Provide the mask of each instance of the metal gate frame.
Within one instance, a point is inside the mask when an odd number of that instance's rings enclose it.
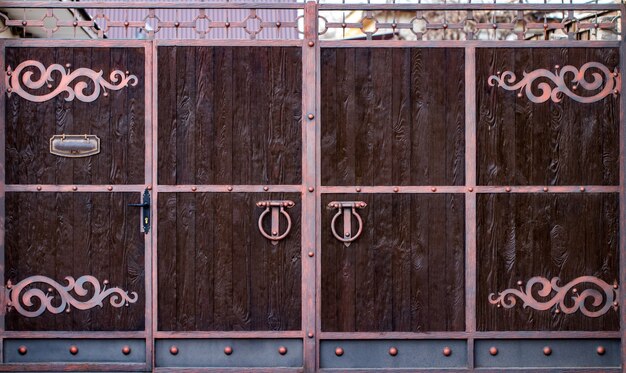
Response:
[[[480,332],[476,330],[476,197],[477,193],[580,193],[584,191],[599,193],[619,193],[619,215],[620,239],[619,244],[620,284],[626,283],[626,197],[625,185],[626,169],[625,96],[620,95],[619,160],[619,186],[578,185],[574,186],[477,186],[476,103],[476,48],[612,47],[620,50],[620,71],[626,71],[626,44],[623,40],[626,19],[620,17],[620,41],[545,40],[541,41],[499,41],[467,40],[463,41],[325,40],[319,39],[320,12],[332,10],[430,10],[453,11],[483,10],[544,11],[618,11],[622,15],[626,14],[625,4],[369,4],[267,3],[175,3],[107,2],[87,3],[6,1],[1,6],[14,9],[105,8],[149,9],[150,14],[159,9],[298,9],[304,12],[303,39],[291,40],[65,40],[0,40],[0,69],[5,75],[4,49],[8,47],[143,47],[145,52],[146,89],[145,142],[145,185],[114,185],[111,191],[108,185],[5,185],[5,167],[0,167],[0,247],[0,278],[4,278],[4,254],[5,192],[143,192],[144,187],[152,191],[153,230],[145,239],[146,306],[145,313],[145,330],[138,332],[28,332],[6,331],[4,326],[5,306],[0,307],[0,371],[31,370],[144,370],[167,371],[154,366],[154,339],[169,338],[300,338],[304,343],[304,367],[297,369],[281,369],[277,371],[314,371],[319,369],[320,340],[333,339],[455,339],[467,341],[468,369],[474,369],[475,341],[494,338],[519,339],[612,338],[621,339],[621,367],[626,366],[626,306],[619,307],[620,332]],[[197,192],[221,193],[238,192],[300,192],[302,196],[302,331],[270,332],[167,332],[157,330],[157,247],[157,200],[161,192]],[[302,143],[302,185],[186,185],[166,186],[157,184],[157,141],[158,137],[157,100],[158,67],[155,62],[158,46],[298,46],[302,48]],[[436,332],[428,333],[382,332],[334,333],[321,331],[321,233],[326,227],[321,226],[322,209],[321,198],[323,193],[461,193],[465,195],[465,316],[466,330],[462,332]],[[352,47],[375,48],[411,47],[434,48],[456,47],[465,49],[465,183],[461,186],[321,186],[320,104],[321,100],[320,50],[325,47]],[[2,364],[3,341],[8,338],[140,338],[146,341],[146,364],[32,364],[27,367],[13,364]],[[0,164],[5,164],[5,100],[0,100]],[[14,26],[45,27],[39,20],[15,20]],[[267,371],[267,369],[205,369],[213,371]],[[626,305],[626,292],[621,291],[618,302]],[[6,92],[5,80],[0,78],[0,92]],[[0,293],[0,303],[5,304],[5,291]],[[445,29],[449,25],[433,24],[436,29]],[[626,81],[622,81],[622,92],[626,91]],[[163,27],[179,27],[169,23]],[[494,23],[494,29],[502,24]],[[118,24],[113,27],[129,27]]]

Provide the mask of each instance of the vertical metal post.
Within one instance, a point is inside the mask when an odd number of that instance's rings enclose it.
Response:
[[[304,331],[304,371],[309,372],[316,370],[316,341],[317,337],[316,326],[316,258],[320,256],[316,254],[316,197],[318,189],[316,183],[316,129],[318,125],[316,105],[317,41],[317,5],[315,1],[310,1],[305,4],[304,15],[304,37],[302,49],[302,82],[303,86],[302,103],[302,165],[303,169],[302,198],[302,245],[301,249],[302,265],[302,327]],[[314,254],[310,257],[309,252]]]
[[[6,182],[5,175],[5,147],[6,125],[5,121],[6,99],[6,93],[5,78],[6,70],[5,65],[6,47],[3,42],[0,46],[0,93],[3,97],[0,97],[0,280],[2,283],[0,286],[0,364],[3,363],[3,337],[5,329],[6,300],[4,299],[5,295],[5,229],[6,225],[5,210],[5,186]]]
[[[467,341],[468,347],[468,363],[471,370],[474,366],[474,335],[476,331],[476,319],[475,315],[476,303],[476,195],[475,191],[476,183],[476,106],[475,61],[476,47],[465,47],[465,168],[466,180],[465,203],[465,219],[466,223],[465,232],[465,290],[466,308],[465,312],[466,320],[466,330],[469,336]]]
[[[623,371],[626,367],[626,293],[623,288],[626,283],[626,199],[626,191],[623,190],[626,186],[626,172],[624,168],[626,164],[624,157],[626,157],[626,138],[625,140],[626,132],[625,128],[626,124],[624,113],[626,109],[626,81],[623,76],[626,69],[626,46],[623,35],[626,30],[626,19],[623,18],[626,14],[626,6],[622,4],[620,8],[620,23],[619,68],[622,78],[622,84],[620,97],[619,114],[619,285],[620,289],[619,294],[620,333],[622,342],[621,346],[622,366]]]
[[[146,362],[148,370],[153,368],[153,326],[154,322],[153,318],[155,314],[153,311],[154,299],[152,298],[156,268],[153,264],[153,255],[156,251],[156,225],[154,219],[156,208],[156,198],[152,198],[152,202],[150,208],[150,220],[153,228],[149,234],[145,235],[144,257],[145,275],[145,321],[146,343]],[[153,185],[153,166],[156,162],[153,156],[153,147],[156,142],[156,134],[152,134],[155,128],[156,122],[153,115],[153,93],[157,91],[156,88],[154,70],[156,64],[154,60],[156,56],[154,52],[153,41],[145,43],[145,103],[145,140],[144,144],[145,148],[145,182],[147,186]]]

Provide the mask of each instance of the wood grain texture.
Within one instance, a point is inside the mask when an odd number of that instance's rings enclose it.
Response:
[[[559,277],[562,285],[580,276],[597,276],[611,285],[618,278],[619,194],[586,194],[480,194],[477,201],[477,260],[478,264],[477,311],[477,331],[492,331],[527,330],[533,331],[552,330],[610,331],[619,330],[618,312],[611,309],[603,316],[596,318],[588,318],[579,312],[569,315],[523,308],[521,303],[510,309],[498,308],[488,302],[488,294],[511,288],[520,288],[516,283],[520,280],[524,283],[533,276]],[[580,292],[585,286],[579,286]]]
[[[137,86],[109,92],[106,97],[101,94],[94,102],[86,103],[76,100],[68,102],[64,93],[44,103],[32,103],[15,94],[7,99],[6,121],[7,125],[6,146],[6,183],[12,184],[144,184],[145,81],[143,48],[7,48],[6,64],[14,68],[22,62],[31,59],[42,62],[46,67],[54,63],[65,64],[70,62],[72,70],[83,67],[102,72],[106,80],[113,69],[128,71],[139,78]],[[66,158],[53,155],[49,153],[49,140],[52,136],[62,134],[93,134],[101,138],[101,152],[93,156],[81,158]],[[71,85],[81,81],[89,83],[86,92],[94,91],[94,82],[85,78],[77,78]],[[50,91],[45,87],[33,92],[40,94]]]
[[[13,192],[6,195],[6,265],[5,282],[9,280],[15,283],[33,275],[43,275],[65,285],[64,276],[79,277],[83,275],[94,275],[99,281],[109,280],[111,286],[118,286],[125,290],[137,292],[140,299],[127,307],[113,308],[106,299],[103,306],[84,311],[74,309],[69,313],[54,315],[47,312],[35,318],[26,318],[13,311],[6,315],[7,330],[26,331],[45,331],[50,330],[71,331],[144,330],[145,289],[144,264],[144,235],[140,230],[140,219],[138,209],[125,206],[129,203],[139,203],[139,193],[21,193]],[[42,290],[46,292],[47,286],[42,286]]]
[[[464,196],[456,194],[440,194],[434,195],[412,194],[325,194],[322,198],[322,270],[321,274],[322,330],[328,332],[400,331],[404,332],[461,331],[465,329],[464,264]],[[336,210],[326,210],[325,205],[334,200],[355,200],[367,202],[368,206],[358,212],[363,217],[364,229],[362,235],[348,247],[334,238],[330,230],[330,222]],[[353,228],[358,223],[353,217]]]
[[[464,161],[464,130],[465,126],[464,107],[464,50],[459,48],[323,48],[321,54],[321,110],[322,118],[321,141],[321,185],[463,185],[465,180]]]
[[[559,104],[549,101],[539,104],[531,103],[525,94],[517,98],[517,93],[488,85],[487,80],[490,75],[508,70],[513,71],[520,78],[523,72],[543,68],[553,71],[555,66],[573,65],[578,68],[587,62],[595,61],[604,64],[611,70],[620,63],[618,49],[584,48],[497,48],[489,49],[477,48],[477,135],[478,183],[484,185],[619,185],[619,98],[611,95],[593,104],[581,104],[565,96]],[[586,93],[580,88],[579,94],[592,95],[593,91]],[[565,81],[571,82],[571,73]]]
[[[210,193],[162,193],[159,198],[158,235],[158,329],[165,331],[248,331],[271,330],[299,330],[301,325],[301,263],[300,240],[301,205],[299,194],[241,193],[220,194]],[[287,210],[292,219],[293,226],[289,235],[275,246],[261,235],[257,226],[258,218],[263,210],[255,205],[257,201],[268,199],[290,199],[296,203],[295,207]],[[271,219],[266,218],[264,222],[268,232]],[[285,227],[287,222],[283,219],[280,226]]]
[[[301,49],[292,47],[159,47],[158,52],[159,75],[158,80],[159,152],[158,161],[159,184],[301,184],[301,100],[302,90]]]

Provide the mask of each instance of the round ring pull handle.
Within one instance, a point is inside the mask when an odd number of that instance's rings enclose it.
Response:
[[[259,201],[256,205],[265,209],[261,214],[258,221],[258,227],[261,234],[266,238],[271,241],[273,245],[277,245],[279,241],[285,238],[289,233],[292,226],[292,222],[290,216],[285,209],[295,207],[295,202],[288,200],[270,200],[266,201]],[[263,226],[263,222],[266,216],[271,213],[271,231],[268,235]],[[281,235],[280,231],[280,215],[284,216],[287,222],[287,226],[285,230]]]
[[[328,204],[328,209],[336,209],[338,210],[331,220],[331,232],[336,239],[342,242],[347,247],[360,236],[363,230],[363,222],[361,217],[356,210],[364,208],[368,205],[362,201],[333,201]],[[338,218],[343,215],[343,235],[338,234],[336,228],[336,223]],[[352,230],[352,216],[354,216],[358,224],[357,232],[353,235]]]

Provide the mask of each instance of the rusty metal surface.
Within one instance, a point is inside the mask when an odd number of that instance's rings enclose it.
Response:
[[[138,78],[134,75],[130,75],[128,71],[115,70],[110,73],[109,78],[110,82],[103,77],[103,70],[95,71],[88,68],[80,67],[73,70],[70,63],[62,64],[52,64],[47,67],[41,62],[33,60],[27,60],[14,67],[8,66],[5,76],[8,96],[14,93],[32,102],[45,102],[63,93],[66,101],[78,100],[84,102],[94,102],[103,90],[103,96],[108,96],[107,89],[114,91],[130,86],[137,86]],[[74,87],[70,86],[73,81],[83,77],[92,80],[94,88],[90,89],[88,83],[82,80],[76,83]],[[32,94],[28,90],[36,90],[45,86],[52,91],[42,94]],[[54,83],[59,76],[58,83]]]
[[[137,302],[139,295],[135,292],[130,293],[118,287],[111,287],[107,289],[108,280],[104,280],[101,285],[99,280],[92,276],[86,275],[75,279],[70,276],[65,277],[66,285],[44,276],[31,276],[13,284],[9,281],[6,285],[9,312],[13,309],[25,317],[36,317],[47,311],[54,314],[64,312],[71,312],[72,308],[79,310],[87,310],[97,306],[103,307],[103,302],[107,297],[111,306],[118,308]],[[35,286],[37,285],[48,286],[47,293]],[[83,299],[91,293],[90,298]],[[88,285],[92,292],[84,285]]]

